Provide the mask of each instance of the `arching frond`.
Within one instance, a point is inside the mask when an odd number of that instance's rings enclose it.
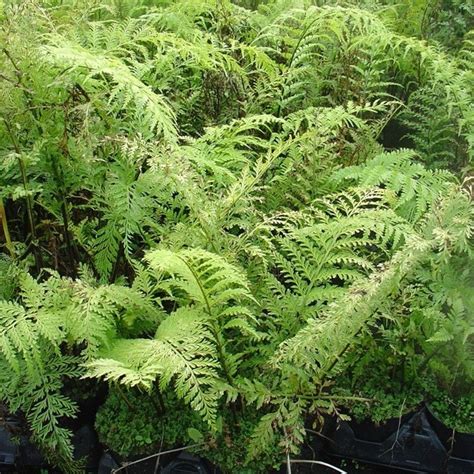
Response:
[[[169,315],[159,326],[154,339],[117,340],[109,351],[105,352],[103,356],[88,364],[89,376],[118,382],[130,386],[140,386],[150,389],[157,378],[161,390],[165,390],[172,381],[177,395],[195,410],[213,427],[215,423],[218,394],[215,389],[218,378],[216,358],[216,349],[213,345],[213,337],[200,310],[182,308]]]
[[[118,114],[124,109],[133,106],[134,110],[134,119],[147,127],[150,134],[156,129],[168,141],[173,142],[176,138],[176,132],[174,122],[174,115],[165,98],[155,92],[138,78],[133,73],[119,58],[106,56],[100,53],[91,51],[74,44],[68,43],[61,37],[52,37],[49,42],[43,49],[44,60],[49,62],[58,68],[67,69],[63,74],[72,74],[72,81],[76,80],[83,84],[84,88],[92,93],[97,92],[104,94],[111,110]]]
[[[413,222],[417,221],[437,202],[438,198],[444,195],[452,186],[454,178],[450,172],[441,170],[427,170],[419,163],[415,163],[416,152],[409,150],[401,150],[396,152],[382,154],[369,161],[365,166],[359,166],[347,167],[334,173],[333,178],[337,183],[354,183],[361,186],[382,186],[394,193],[395,205],[399,213]]]

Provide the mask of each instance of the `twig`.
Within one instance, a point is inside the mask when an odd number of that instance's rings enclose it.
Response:
[[[392,451],[392,457],[393,455],[393,451],[396,445],[399,444],[398,439],[400,431],[402,416],[406,400],[406,397],[405,397],[400,408],[397,430],[395,437],[395,439],[391,447],[381,454],[383,455],[391,451]]]
[[[291,474],[292,470],[291,469],[291,461],[289,456],[289,452],[287,452],[287,474]]]
[[[299,394],[291,394],[283,393],[282,395],[286,397],[295,397],[303,399],[314,400],[349,400],[354,401],[371,402],[374,400],[371,398],[353,396],[333,395],[321,395],[317,394],[313,395]]]
[[[334,444],[334,440],[333,440],[329,437],[321,433],[311,429],[305,428],[306,433],[307,432],[325,439],[330,442]]]
[[[153,474],[157,474],[161,459],[161,452],[159,456],[157,456],[155,465],[154,472]],[[164,424],[162,424],[162,430],[160,444],[160,452],[163,446],[164,434]]]
[[[288,458],[287,463],[292,463],[290,464],[296,463],[313,464],[320,465],[331,468],[332,469],[341,474],[347,474],[347,472],[339,468],[328,463],[327,463],[320,461],[309,460],[293,459],[289,460]]]
[[[394,443],[393,444],[392,449],[394,448],[396,443],[398,443],[398,438],[400,431],[401,424],[404,407],[405,407],[406,397],[405,397],[402,403],[400,410],[398,423],[397,430]]]
[[[9,60],[13,66],[18,77],[21,78],[22,76],[22,72],[18,66],[18,65],[9,52],[6,48],[2,48],[2,50]]]
[[[29,93],[32,94],[33,92],[32,90],[25,87],[21,82],[15,81],[16,80],[10,78],[4,74],[2,73],[0,73],[0,79],[2,79],[14,85],[14,86],[24,90]]]
[[[115,474],[120,471],[130,466],[162,455],[169,454],[176,452],[179,452],[188,449],[196,447],[201,446],[206,443],[195,443],[197,444],[190,445],[183,447],[161,452],[161,451],[152,455],[139,459],[135,461],[129,462],[122,466],[118,468],[111,471],[112,474]]]
[[[135,412],[135,408],[133,406],[130,402],[120,386],[120,385],[118,382],[115,386],[115,390],[116,389],[119,396],[125,403],[129,409],[133,412]]]

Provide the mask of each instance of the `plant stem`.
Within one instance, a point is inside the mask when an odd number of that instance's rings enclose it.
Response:
[[[310,400],[345,400],[358,401],[369,402],[374,400],[372,399],[363,397],[351,396],[325,395],[321,395],[315,394],[317,395],[294,394],[282,394],[288,398],[295,397]]]
[[[2,199],[0,199],[0,219],[2,223],[2,227],[6,243],[6,246],[9,251],[12,258],[15,256],[14,250],[9,231],[8,222],[7,218],[6,213]]]
[[[206,310],[211,320],[211,328],[218,351],[219,361],[222,369],[224,373],[226,379],[230,385],[234,385],[233,377],[232,377],[225,357],[224,348],[224,344],[218,323],[214,319],[212,312],[210,303],[207,295],[199,277],[195,270],[185,259],[181,259],[182,261],[191,272],[203,296],[205,302]]]
[[[109,283],[113,283],[116,279],[119,273],[120,265],[121,261],[125,254],[124,253],[124,248],[122,242],[119,243],[119,248],[117,254],[116,259],[114,263],[112,271],[109,278]]]
[[[158,389],[157,393],[159,402],[162,412],[163,414],[166,410],[166,408],[161,390]]]
[[[11,140],[16,153],[21,176],[26,196],[27,213],[32,241],[33,251],[35,258],[36,268],[38,273],[42,267],[42,260],[40,252],[38,250],[38,244],[35,224],[33,214],[33,201],[30,192],[29,193],[28,179],[24,162],[21,156],[21,151],[19,145],[8,121],[5,121],[6,128]]]
[[[155,398],[154,398],[152,393],[150,394],[150,398],[157,411],[158,415],[163,415],[166,411],[166,407],[164,401],[161,391],[159,387],[159,382],[157,378],[156,383],[156,388],[155,388],[158,400],[158,405],[156,402]]]
[[[139,463],[162,455],[169,454],[202,446],[206,443],[197,443],[194,444],[178,448],[156,453],[152,455],[127,463],[120,467],[111,471],[114,474],[124,469],[126,469],[130,466]]]
[[[118,383],[114,385],[117,390],[117,392],[122,399],[126,404],[129,409],[133,412],[135,411],[135,409],[128,399],[120,386],[120,384]]]
[[[64,189],[64,179],[62,169],[59,164],[57,157],[53,154],[51,157],[51,161],[53,173],[55,180],[57,184],[59,199],[61,203],[61,212],[63,220],[63,234],[68,252],[71,264],[74,269],[75,266],[76,256],[70,236],[69,229],[69,221],[67,209],[67,204],[66,197]]]
[[[224,343],[221,336],[219,327],[213,323],[211,326],[211,330],[214,336],[218,352],[219,361],[223,370],[225,377],[230,385],[234,385],[234,381],[227,363],[224,350]]]
[[[317,20],[317,17],[307,25],[301,34],[294,48],[293,49],[292,54],[288,63],[286,71],[287,75],[292,66],[299,48],[306,35],[310,29]],[[282,105],[281,104],[283,100],[284,96],[284,88],[282,88],[278,105],[277,110],[275,115],[279,118],[281,114]],[[285,87],[286,83],[285,81],[284,85]]]
[[[152,393],[147,393],[148,397],[152,404],[155,410],[157,415],[160,416],[163,414],[162,407],[158,404],[154,398]]]

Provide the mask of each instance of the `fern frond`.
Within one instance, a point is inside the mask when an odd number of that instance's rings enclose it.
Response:
[[[328,306],[318,318],[313,318],[296,336],[282,343],[273,360],[274,366],[291,372],[291,366],[304,367],[313,374],[320,382],[336,364],[354,337],[374,314],[379,306],[398,290],[402,280],[415,271],[423,261],[432,258],[433,253],[439,249],[445,252],[453,251],[458,244],[462,249],[466,242],[466,233],[470,234],[472,227],[472,210],[469,210],[469,201],[460,192],[441,200],[425,220],[423,236],[414,233],[406,237],[406,242],[402,249],[396,253],[381,272],[375,272],[368,278],[352,286],[350,291],[340,300]],[[450,246],[444,246],[449,234]],[[453,227],[455,221],[460,223]]]
[[[408,149],[395,152],[381,154],[363,165],[347,167],[337,171],[333,175],[333,180],[337,183],[351,183],[366,187],[371,187],[375,186],[384,187],[393,193],[397,203],[395,207],[401,215],[416,223],[426,212],[430,210],[438,198],[447,193],[452,186],[454,178],[450,172],[442,170],[426,170],[422,164],[413,161],[417,153]]]
[[[228,308],[224,313],[222,306],[234,302],[250,302],[252,298],[245,276],[238,268],[230,264],[223,257],[198,249],[186,249],[176,252],[165,250],[155,250],[147,254],[146,259],[150,265],[157,273],[165,278],[160,282],[160,286],[172,293],[177,290],[185,293],[190,300],[202,306],[210,318],[217,318],[221,315],[229,314]]]
[[[215,424],[218,395],[213,389],[218,379],[216,359],[216,350],[213,346],[211,333],[206,327],[206,320],[198,310],[184,308],[176,311],[161,323],[154,339],[117,340],[109,351],[105,352],[102,357],[87,364],[89,377],[103,378],[130,386],[139,385],[149,389],[157,378],[162,391],[173,381],[177,395],[199,413],[211,426]]]
[[[272,290],[265,299],[274,311],[281,303],[279,318],[288,317],[284,313],[290,312],[293,316],[303,321],[311,315],[317,314],[320,309],[341,294],[341,289],[348,284],[366,277],[373,272],[378,261],[372,261],[371,257],[374,247],[388,254],[402,242],[405,234],[410,230],[406,222],[387,207],[382,193],[368,190],[355,190],[350,193],[345,193],[316,201],[313,211],[308,213],[312,222],[302,225],[292,224],[285,229],[275,229],[283,233],[270,241],[272,246],[271,259],[274,263],[274,272],[278,277],[269,277],[269,283]]]
[[[66,68],[68,74],[74,74],[76,79],[82,83],[87,90],[107,92],[109,106],[117,113],[133,104],[135,115],[135,120],[142,123],[149,133],[157,129],[167,141],[172,142],[176,141],[176,133],[173,112],[163,97],[156,93],[137,78],[127,66],[119,58],[109,57],[100,53],[91,51],[66,41],[63,37],[50,37],[48,45],[44,46],[42,51],[44,60],[59,68]]]
[[[318,378],[325,376],[342,354],[349,340],[353,339],[362,326],[374,312],[378,305],[395,290],[400,279],[404,277],[407,272],[432,250],[429,242],[413,238],[404,250],[396,254],[386,270],[380,274],[376,273],[368,280],[354,286],[350,292],[339,301],[328,308],[325,317],[310,320],[307,325],[293,338],[283,343],[275,356],[273,360],[274,365],[284,370],[288,370],[291,364],[304,367],[313,373],[318,374]]]

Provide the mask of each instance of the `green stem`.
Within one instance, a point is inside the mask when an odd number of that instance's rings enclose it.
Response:
[[[42,259],[37,246],[38,244],[36,230],[33,214],[33,202],[32,197],[29,191],[28,179],[25,165],[21,155],[21,151],[19,145],[8,121],[5,121],[6,128],[9,135],[16,153],[23,185],[26,196],[27,215],[32,239],[32,243],[34,252],[37,271],[41,270],[42,264]]]
[[[9,251],[12,258],[16,255],[15,254],[14,250],[9,231],[8,222],[5,209],[3,203],[3,202],[0,198],[0,219],[2,223],[2,227],[6,243],[6,246]]]
[[[317,17],[307,25],[301,34],[294,48],[286,69],[287,75],[289,70],[290,70],[292,66],[301,43],[306,36],[309,30],[318,19]],[[282,108],[281,103],[284,97],[283,94],[284,93],[283,89],[287,83],[285,82],[281,91],[279,104],[276,113],[276,117],[280,117]]]
[[[57,186],[58,191],[59,199],[61,203],[61,212],[63,220],[63,234],[65,241],[71,265],[75,268],[76,256],[70,236],[69,227],[69,221],[67,207],[67,203],[64,182],[64,175],[57,158],[55,155],[51,155],[51,160],[53,173]]]
[[[214,321],[209,300],[200,280],[193,267],[184,259],[180,258],[181,260],[186,266],[190,271],[195,279],[203,296],[206,308],[211,321],[211,330],[213,334],[217,348],[220,364],[223,371],[226,379],[230,385],[234,385],[233,377],[232,377],[225,357],[224,344],[220,331],[220,329],[216,321]]]
[[[227,364],[224,348],[224,342],[220,333],[220,329],[214,322],[211,326],[211,330],[214,336],[218,352],[219,361],[224,372],[226,378],[229,384],[231,385],[235,384],[232,375],[230,374],[230,370]]]
[[[127,407],[133,412],[135,411],[135,409],[128,399],[127,397],[120,386],[120,385],[118,382],[116,385],[115,383],[115,387],[117,391],[117,392],[122,400],[126,403]]]

